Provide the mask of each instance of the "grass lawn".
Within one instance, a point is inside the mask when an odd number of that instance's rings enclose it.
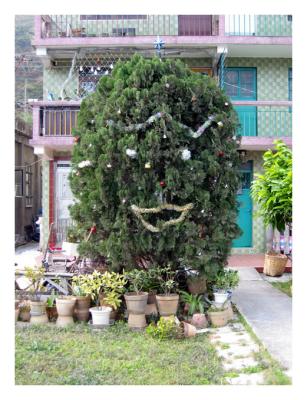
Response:
[[[185,384],[223,384],[223,369],[214,348],[204,334],[188,339],[159,341],[148,336],[142,332],[131,332],[125,323],[119,323],[109,328],[98,332],[92,331],[88,326],[81,324],[76,324],[69,328],[57,328],[53,326],[46,326],[16,327],[16,346],[15,361],[16,371],[15,380],[16,384],[29,385],[64,384],[69,385],[121,385],[172,384],[176,385]]]
[[[289,296],[292,297],[292,279],[286,282],[271,282],[272,285],[278,289],[285,293]]]

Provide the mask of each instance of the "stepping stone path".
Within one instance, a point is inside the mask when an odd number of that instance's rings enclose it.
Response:
[[[230,376],[226,378],[226,382],[230,384],[255,385],[264,383],[264,372],[258,372],[261,366],[255,357],[256,353],[260,350],[258,345],[246,330],[241,322],[236,321],[237,318],[235,314],[233,322],[230,322],[227,326],[218,328],[211,328],[209,331],[209,339],[215,347],[218,354],[221,358],[223,367],[226,373]],[[247,373],[246,368],[250,368],[251,372],[255,369],[255,373]]]

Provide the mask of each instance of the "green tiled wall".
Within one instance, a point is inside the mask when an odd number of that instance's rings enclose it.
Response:
[[[252,237],[252,247],[246,248],[234,248],[231,250],[231,254],[248,254],[261,253],[265,251],[266,243],[266,234],[265,236],[266,230],[262,218],[258,217],[259,216],[254,215],[257,210],[257,205],[253,203],[253,214]],[[254,151],[252,152],[248,152],[245,158],[246,161],[253,160],[253,179],[255,179],[255,173],[262,173],[262,165],[263,161],[262,157],[264,152],[258,152]]]
[[[253,67],[257,69],[257,100],[288,100],[289,93],[288,84],[288,72],[292,65],[292,59],[253,58],[226,58],[226,67]],[[258,136],[273,136],[274,128],[278,127],[279,136],[291,136],[292,128],[292,114],[288,107],[258,107],[257,111],[258,111],[257,119],[258,123],[258,128],[257,132]]]
[[[255,35],[258,36],[292,36],[292,22],[288,21],[287,15],[257,15],[256,20],[256,24]]]

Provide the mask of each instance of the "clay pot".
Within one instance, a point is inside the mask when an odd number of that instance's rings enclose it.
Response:
[[[200,313],[196,313],[192,315],[191,323],[192,325],[197,328],[200,329],[206,328],[208,326],[208,322],[206,317],[205,314]]]
[[[205,277],[203,276],[198,276],[200,277],[194,276],[192,277],[188,277],[187,280],[188,289],[191,294],[204,294],[207,288],[207,281]]]
[[[58,315],[57,311],[56,306],[48,307],[47,305],[46,309],[47,315],[50,322],[55,322],[58,316]]]
[[[229,318],[229,313],[227,309],[226,310],[218,311],[208,311],[208,317],[210,321],[211,324],[215,327],[221,327],[227,325]]]
[[[177,294],[163,295],[165,294],[158,294],[160,295],[156,295],[157,305],[158,305],[158,309],[160,316],[163,316],[176,315],[179,302],[179,295]]]
[[[56,320],[56,325],[61,327],[65,326],[74,322],[73,320],[73,316],[76,300],[76,298],[71,296],[62,296],[57,298],[56,299],[56,307],[58,315],[57,322]]]
[[[195,336],[197,331],[196,330],[195,326],[192,325],[186,322],[182,321],[181,324],[182,329],[183,327],[183,331],[184,337],[193,337]]]
[[[29,322],[31,317],[30,310],[30,309],[22,307],[21,306],[19,313],[19,320],[23,322]]]
[[[128,319],[128,326],[130,327],[128,328],[140,330],[138,329],[143,329],[147,326],[146,321],[145,314],[131,314],[130,312]]]
[[[226,312],[227,310],[228,321],[232,320],[234,317],[233,309],[231,303],[229,302],[228,306]]]
[[[127,308],[129,314],[144,314],[145,316],[145,310],[147,302],[148,297],[148,293],[146,292],[141,292],[138,294],[132,292],[124,295],[124,297],[126,302]]]
[[[148,297],[147,304],[156,304],[156,294],[152,292],[149,292]]]
[[[42,301],[30,301],[30,323],[33,324],[47,323],[48,322],[48,318],[46,312],[46,303]]]
[[[89,320],[90,314],[89,310],[90,306],[91,300],[90,296],[76,296],[76,301],[75,305],[74,314],[77,320],[86,322]]]
[[[156,304],[146,304],[145,313],[145,315],[158,315],[158,312]]]

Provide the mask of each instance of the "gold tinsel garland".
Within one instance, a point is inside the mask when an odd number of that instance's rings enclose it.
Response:
[[[166,227],[169,226],[175,225],[183,221],[187,215],[194,206],[192,202],[183,206],[179,206],[172,204],[166,203],[162,203],[159,207],[151,208],[141,208],[135,205],[132,205],[131,208],[133,212],[140,220],[147,230],[154,232],[159,232]],[[161,230],[144,220],[142,214],[156,214],[164,210],[173,210],[181,213],[180,217],[164,222],[161,227]]]

